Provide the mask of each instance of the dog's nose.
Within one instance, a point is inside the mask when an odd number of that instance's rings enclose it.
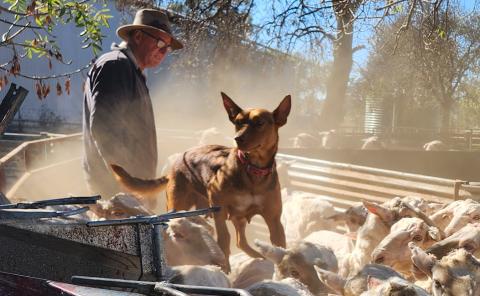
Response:
[[[244,142],[244,138],[242,136],[238,136],[234,138],[237,143],[240,144]]]

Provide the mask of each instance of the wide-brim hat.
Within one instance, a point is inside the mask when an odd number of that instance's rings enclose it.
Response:
[[[173,36],[168,18],[166,11],[154,9],[140,9],[136,14],[133,23],[119,27],[116,32],[119,37],[126,41],[128,38],[129,33],[133,30],[144,29],[152,29],[160,31],[167,34],[171,37],[171,46],[172,50],[177,50],[183,48],[183,44]]]

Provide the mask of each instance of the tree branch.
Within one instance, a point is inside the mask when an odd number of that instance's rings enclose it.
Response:
[[[310,26],[302,28],[298,28],[293,32],[286,35],[292,35],[299,38],[313,33],[320,33],[324,35],[324,36],[332,41],[336,40],[336,37],[333,35],[329,33],[328,33],[322,28],[318,26]]]
[[[7,37],[4,41],[0,41],[0,46],[3,46],[3,44],[10,44],[13,39],[27,29],[27,26],[20,28],[18,31],[11,35]]]
[[[63,77],[67,77],[77,73],[80,73],[85,70],[89,68],[92,64],[93,63],[90,63],[80,68],[73,71],[60,74],[56,74],[47,76],[35,76],[18,73],[16,75],[27,79],[36,80],[43,80],[59,78]],[[8,70],[4,65],[0,65],[0,69],[5,70],[3,71],[8,71]]]
[[[407,1],[409,0],[398,0],[394,2],[392,2],[382,7],[375,8],[376,11],[384,10],[385,9],[387,10],[394,6],[403,2]]]
[[[366,48],[366,46],[364,45],[359,45],[355,47],[352,49],[352,54],[358,51]]]
[[[0,19],[0,22],[11,25],[17,27],[23,27],[35,29],[42,29],[42,27],[30,25],[32,24],[30,22],[26,24],[22,25],[21,25],[14,23],[8,21],[4,19]]]
[[[394,53],[395,54],[398,47],[398,40],[400,36],[401,33],[407,30],[408,30],[409,27],[414,13],[414,9],[416,6],[416,4],[417,0],[413,0],[413,1],[409,10],[406,20],[399,29],[396,34],[395,42],[395,46],[393,51]]]
[[[29,14],[18,12],[11,10],[0,5],[0,11],[4,11],[11,14],[22,16],[29,16]]]

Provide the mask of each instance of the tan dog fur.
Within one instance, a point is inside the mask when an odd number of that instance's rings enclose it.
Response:
[[[140,193],[148,194],[166,189],[167,197],[167,210],[188,210],[194,207],[198,209],[210,206],[220,206],[221,210],[214,215],[218,243],[227,258],[224,268],[228,273],[230,269],[228,261],[230,253],[229,245],[230,241],[230,235],[227,229],[226,220],[230,219],[233,223],[236,231],[236,240],[237,246],[251,257],[263,257],[260,253],[249,246],[245,233],[246,225],[254,215],[262,215],[269,229],[272,244],[285,248],[286,244],[284,229],[280,220],[282,209],[282,204],[278,177],[275,167],[275,158],[278,148],[278,129],[286,123],[291,107],[291,99],[289,95],[285,97],[276,109],[272,112],[262,109],[242,109],[231,99],[222,92],[223,103],[230,120],[235,126],[237,147],[232,148],[216,145],[210,145],[193,148],[183,153],[173,166],[169,174],[155,180],[144,180],[132,177],[119,166],[111,165],[118,180],[130,190]],[[246,156],[249,165],[259,168],[273,168],[271,173],[262,176],[256,175],[247,170],[247,165],[241,162],[237,154],[240,149]]]

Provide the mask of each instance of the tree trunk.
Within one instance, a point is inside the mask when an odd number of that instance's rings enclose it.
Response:
[[[337,16],[337,28],[338,32],[336,40],[334,40],[333,59],[332,67],[327,86],[326,94],[326,98],[323,105],[320,117],[319,129],[322,131],[338,128],[344,119],[345,111],[344,109],[346,93],[353,61],[353,50],[352,46],[353,38],[353,21],[349,13],[342,16]]]
[[[443,134],[448,134],[450,129],[450,124],[451,114],[453,103],[452,99],[447,101],[441,104],[441,123],[440,127],[442,135]]]

